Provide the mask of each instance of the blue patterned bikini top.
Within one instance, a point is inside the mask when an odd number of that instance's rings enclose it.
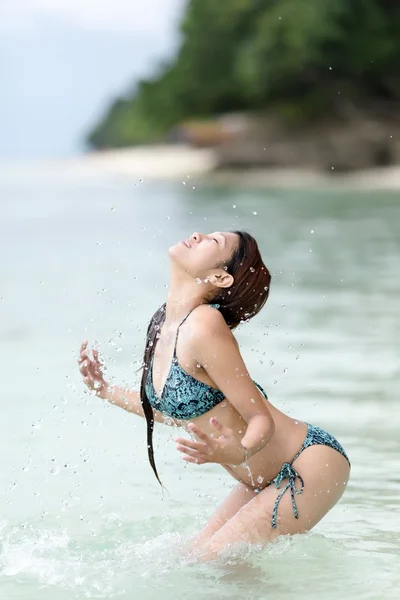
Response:
[[[179,329],[186,320],[190,314],[190,312],[178,327],[174,347],[172,362],[161,396],[158,396],[154,388],[153,381],[153,366],[154,350],[150,363],[145,386],[146,394],[152,407],[157,410],[175,419],[188,420],[205,414],[225,399],[225,395],[221,391],[193,377],[182,368],[179,363],[176,355],[176,351]],[[266,397],[264,390],[257,383],[256,385]],[[219,304],[209,304],[218,310]]]

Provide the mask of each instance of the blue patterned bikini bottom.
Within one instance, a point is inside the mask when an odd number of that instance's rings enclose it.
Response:
[[[349,458],[340,443],[330,434],[321,428],[307,423],[307,433],[304,441],[300,449],[290,463],[284,463],[279,473],[268,485],[275,484],[277,489],[281,488],[282,483],[287,480],[286,485],[282,488],[275,501],[272,517],[272,527],[277,528],[277,513],[280,500],[287,490],[290,490],[293,510],[295,518],[299,518],[298,512],[295,500],[295,494],[299,495],[303,492],[304,486],[304,481],[297,471],[292,466],[294,462],[306,448],[315,445],[325,445],[337,451],[345,457],[350,464]],[[300,483],[300,488],[296,489],[296,478]],[[259,492],[262,490],[255,490]]]

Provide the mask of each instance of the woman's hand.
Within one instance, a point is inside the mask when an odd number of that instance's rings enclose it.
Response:
[[[93,356],[93,360],[90,359],[87,352],[87,346],[88,342],[84,341],[81,346],[79,360],[78,358],[79,370],[83,377],[83,381],[90,390],[96,391],[96,394],[101,396],[101,393],[109,386],[103,377],[103,372],[104,368],[101,362],[100,362],[97,350],[92,349]]]
[[[215,463],[237,465],[242,464],[245,459],[245,450],[241,443],[239,436],[231,429],[223,426],[215,418],[211,418],[210,421],[212,427],[219,433],[219,437],[212,437],[206,434],[193,424],[189,424],[188,428],[200,441],[194,441],[183,438],[176,439],[177,449],[183,453],[183,460],[198,464],[203,464],[208,462]]]

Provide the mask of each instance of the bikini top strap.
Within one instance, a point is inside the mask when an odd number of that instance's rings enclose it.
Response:
[[[176,337],[174,347],[174,351],[173,355],[175,359],[176,357],[176,351],[178,339],[179,331],[180,328],[187,319],[189,316],[197,307],[194,307],[184,318],[178,326],[176,334]],[[214,308],[218,309],[220,306],[221,305],[213,303],[208,305],[211,306]]]

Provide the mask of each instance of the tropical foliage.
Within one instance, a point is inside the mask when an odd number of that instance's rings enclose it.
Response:
[[[377,102],[381,108],[400,102],[400,2],[395,0],[222,0],[189,0],[180,25],[181,42],[178,52],[172,60],[160,66],[157,72],[137,84],[132,92],[114,102],[102,120],[88,135],[88,142],[94,147],[107,147],[146,143],[159,140],[176,124],[193,117],[202,118],[233,111],[275,111],[279,117],[296,121],[337,113],[345,100],[361,105]]]

